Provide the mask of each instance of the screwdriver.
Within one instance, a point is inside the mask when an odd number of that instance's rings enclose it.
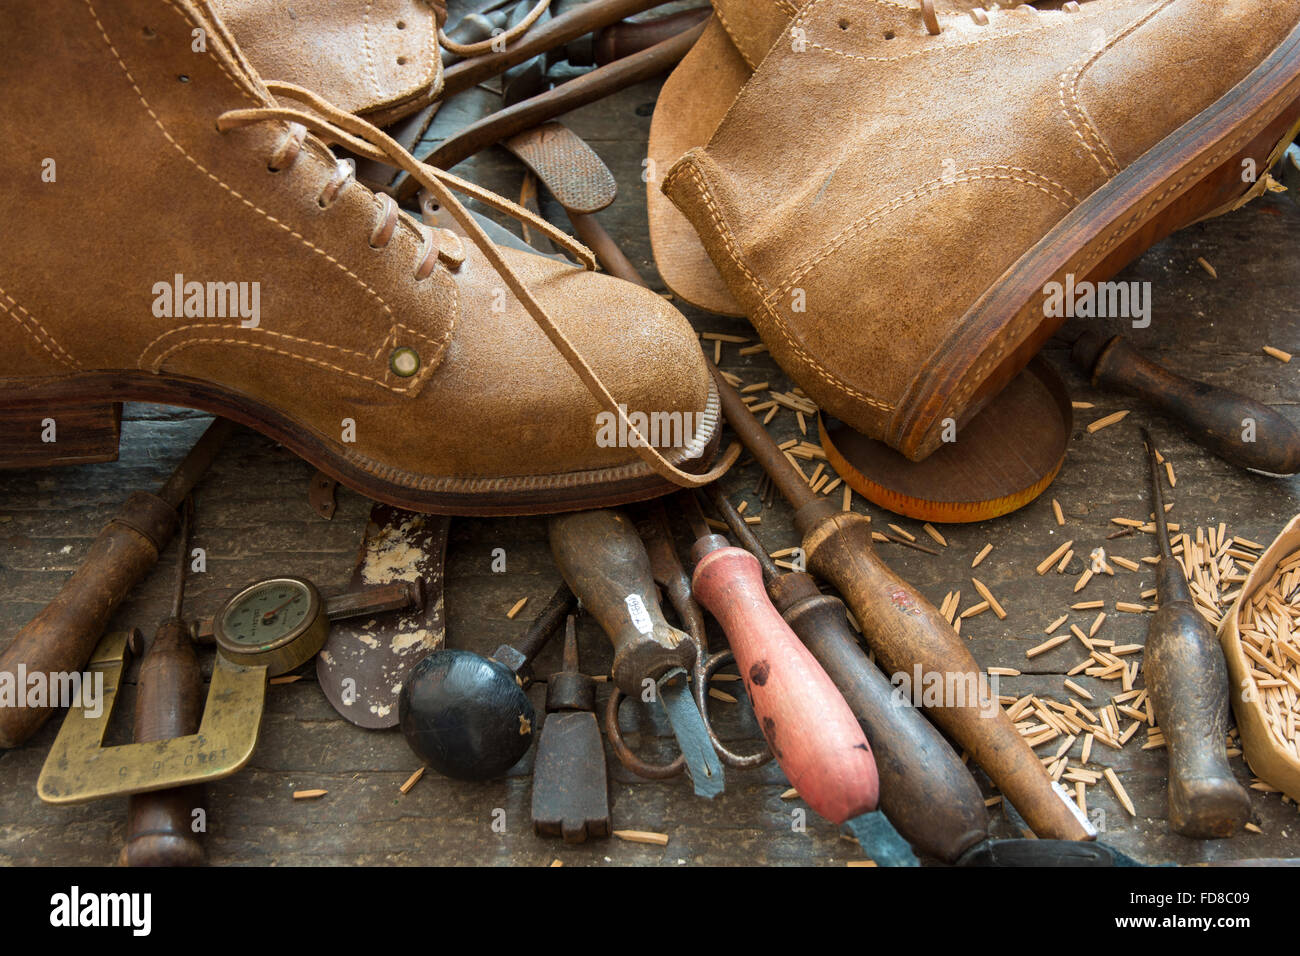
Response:
[[[722,625],[764,736],[792,786],[815,812],[837,824],[875,810],[880,796],[877,766],[865,733],[834,683],[768,600],[756,557],[709,530],[694,496],[683,495],[696,540],[692,550],[694,596]]]
[[[865,653],[848,625],[845,606],[837,595],[821,593],[815,579],[805,572],[782,573],[717,484],[708,488],[713,503],[740,544],[758,560],[769,595],[787,623],[830,676],[863,726],[873,747],[880,781],[880,807],[902,836],[918,850],[951,864],[987,836],[988,819],[983,797],[971,774],[945,739],[907,699],[897,700],[895,688]]]
[[[1095,839],[1095,832],[1072,801],[1051,782],[1040,761],[995,700],[989,698],[976,661],[935,607],[882,562],[873,549],[869,517],[838,510],[832,502],[813,493],[804,479],[745,405],[737,392],[714,367],[714,375],[727,421],[796,512],[795,519],[808,567],[842,594],[886,674],[935,674],[945,688],[959,685],[971,693],[956,694],[928,711],[932,720],[975,759],[1039,837],[1058,839]]]
[[[1160,552],[1157,574],[1157,610],[1151,619],[1145,648],[1144,669],[1152,703],[1169,752],[1168,796],[1170,828],[1183,836],[1206,839],[1230,837],[1246,822],[1250,812],[1249,796],[1228,767],[1226,752],[1229,699],[1229,681],[1224,657],[1214,632],[1196,609],[1183,570],[1171,550],[1155,447],[1147,430],[1142,429],[1150,466],[1153,507]]]

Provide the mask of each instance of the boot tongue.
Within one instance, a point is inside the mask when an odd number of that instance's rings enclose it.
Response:
[[[287,81],[314,90],[332,103],[352,113],[365,114],[428,94],[436,94],[441,87],[441,62],[437,32],[446,12],[422,0],[379,0],[365,5],[327,0],[294,0],[293,5],[262,0],[204,0],[207,12],[224,23],[235,40],[242,65],[271,80]]]
[[[778,0],[712,0],[715,13],[736,48],[751,70],[755,69],[792,20],[791,3]],[[793,5],[801,9],[808,0],[793,0]]]

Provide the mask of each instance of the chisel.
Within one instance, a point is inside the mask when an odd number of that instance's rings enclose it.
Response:
[[[782,572],[717,485],[709,487],[710,498],[740,544],[757,559],[767,590],[777,610],[835,683],[865,730],[874,752],[879,776],[881,809],[903,837],[919,851],[950,863],[988,836],[988,816],[979,787],[950,745],[908,700],[900,699],[891,683],[861,648],[847,621],[845,606],[836,594],[822,594],[815,579],[805,572]]]
[[[1095,832],[1072,801],[1054,788],[1040,761],[995,700],[990,699],[977,662],[948,623],[928,600],[884,564],[873,550],[870,518],[853,512],[841,512],[834,503],[812,492],[805,480],[741,400],[739,393],[715,370],[715,379],[727,421],[795,510],[795,520],[809,569],[836,587],[851,608],[869,646],[887,673],[936,675],[946,687],[959,683],[969,691],[928,709],[929,717],[979,764],[1040,837],[1063,839],[1095,839]]]
[[[723,626],[763,735],[788,779],[812,810],[837,824],[875,810],[880,795],[877,768],[866,734],[834,683],[768,600],[756,558],[721,535],[711,533],[693,497],[680,496],[687,504],[696,539],[691,555],[695,568],[691,583],[694,596]]]
[[[655,685],[654,695],[663,705],[683,755],[696,794],[710,799],[724,791],[724,772],[685,678],[695,664],[696,648],[688,636],[667,624],[658,601],[648,556],[629,519],[619,511],[603,510],[560,515],[550,519],[549,532],[552,553],[565,581],[608,636],[615,649],[611,675],[616,686],[626,695],[641,698],[648,689],[647,681]]]
[[[1170,828],[1187,837],[1208,839],[1232,836],[1247,821],[1250,811],[1249,797],[1228,766],[1226,751],[1229,699],[1229,684],[1226,662],[1215,634],[1196,608],[1180,563],[1172,553],[1161,491],[1162,475],[1150,435],[1143,429],[1150,470],[1153,509],[1160,551],[1157,578],[1157,610],[1150,621],[1143,666],[1153,706],[1169,752],[1168,794]]]

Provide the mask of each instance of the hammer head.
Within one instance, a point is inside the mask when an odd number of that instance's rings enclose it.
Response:
[[[562,837],[566,843],[580,843],[590,838],[606,838],[611,831],[604,749],[595,714],[585,711],[549,712],[544,721],[535,759],[533,775],[532,815],[536,833]]]

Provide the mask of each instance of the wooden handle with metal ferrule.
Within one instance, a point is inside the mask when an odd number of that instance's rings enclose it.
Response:
[[[1226,838],[1237,832],[1251,816],[1249,795],[1232,774],[1226,755],[1229,700],[1229,681],[1226,662],[1216,636],[1193,605],[1180,567],[1173,557],[1165,557],[1159,566],[1158,593],[1159,606],[1150,623],[1143,666],[1154,710],[1169,754],[1168,788],[1170,829],[1187,837],[1206,839]]]
[[[943,736],[908,699],[898,699],[895,688],[866,654],[848,625],[843,602],[836,596],[822,593],[810,574],[787,573],[768,586],[775,607],[827,673],[866,732],[873,749],[880,782],[880,807],[901,835],[920,852],[951,863],[988,836],[988,817],[982,794],[973,777]]]
[[[645,679],[656,679],[674,667],[690,669],[694,661],[694,648],[681,633],[667,623],[658,602],[649,559],[631,521],[621,513],[610,509],[561,515],[550,519],[549,532],[551,548],[557,565],[570,589],[598,622],[615,648],[611,673],[615,683],[627,696],[641,695]]]
[[[945,690],[943,706],[927,709],[930,716],[958,745],[967,750],[1040,837],[1058,839],[1093,839],[1078,810],[1056,791],[1038,758],[1025,742],[990,691],[973,657],[935,607],[875,556],[870,534],[870,520],[859,514],[838,512],[831,503],[821,499],[803,507],[795,514],[810,570],[836,587],[851,608],[866,640],[887,673],[906,675],[909,680],[940,680]]]
[[[76,671],[85,665],[116,608],[135,584],[156,564],[160,550],[171,539],[176,523],[175,506],[148,492],[133,492],[120,514],[100,532],[77,571],[66,582],[52,601],[22,628],[0,656],[0,673],[16,675],[20,666],[29,674],[52,674]],[[53,707],[0,707],[0,749],[22,746],[53,712]]]
[[[798,639],[768,599],[757,560],[745,550],[725,545],[725,540],[713,535],[696,543],[697,562],[691,585],[695,596],[723,626],[761,728],[776,759],[803,800],[820,815],[838,824],[876,808],[879,795],[877,768],[868,740],[841,694],[807,648]]]
[[[1279,475],[1289,475],[1300,471],[1300,430],[1287,417],[1265,404],[1236,392],[1185,378],[1146,358],[1119,336],[1109,339],[1095,333],[1086,333],[1075,342],[1073,353],[1076,362],[1091,376],[1093,384],[1141,398],[1165,416],[1180,423],[1191,438],[1225,460],[1239,466]]]
[[[136,742],[153,742],[197,733],[202,711],[202,679],[187,625],[174,617],[163,624],[142,661],[136,700],[134,738]],[[131,795],[128,804],[127,838],[120,859],[127,866],[193,866],[202,864],[205,854],[199,834],[195,829],[196,810],[201,810],[203,788],[197,785]]]

